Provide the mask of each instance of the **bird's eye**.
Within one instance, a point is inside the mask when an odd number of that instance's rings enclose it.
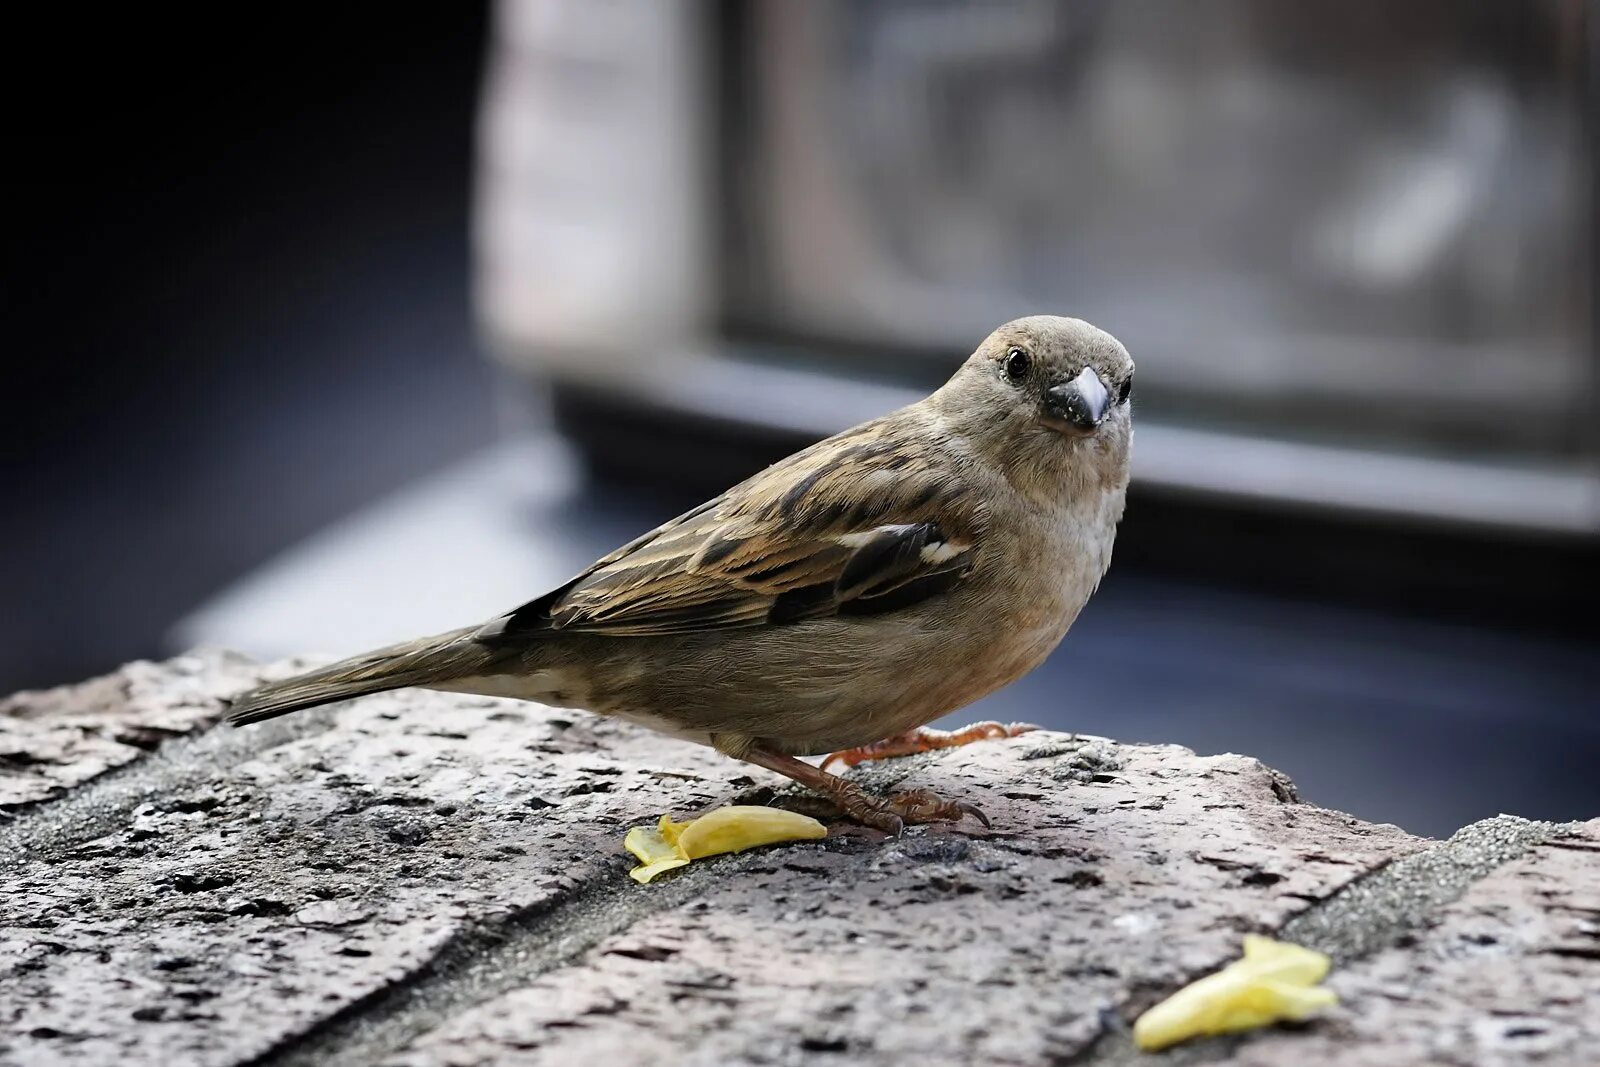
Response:
[[[1125,403],[1130,397],[1133,385],[1133,375],[1131,371],[1121,384],[1118,393],[1118,403]]]
[[[1004,365],[1005,374],[1012,382],[1018,382],[1027,376],[1031,365],[1031,360],[1027,352],[1018,347],[1011,347],[1008,351]]]

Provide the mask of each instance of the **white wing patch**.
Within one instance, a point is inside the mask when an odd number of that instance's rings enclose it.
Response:
[[[924,564],[937,565],[948,561],[967,551],[970,546],[956,542],[935,542],[924,546],[920,552],[920,559]]]
[[[857,549],[870,542],[887,529],[904,529],[904,525],[899,527],[883,527],[837,535],[836,543],[848,548]]]

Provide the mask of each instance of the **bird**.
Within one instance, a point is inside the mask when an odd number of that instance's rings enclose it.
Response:
[[[1028,725],[987,723],[947,733],[926,726],[1034,670],[1062,640],[1108,570],[1129,479],[1134,362],[1116,337],[1079,319],[1035,314],[997,327],[928,397],[813,444],[602,557],[569,581],[487,622],[387,647],[247,691],[232,702],[225,719],[238,726],[363,695],[408,687],[523,699],[630,721],[776,772],[824,795],[852,820],[897,835],[907,823],[988,819],[978,807],[920,788],[881,796],[825,768],[1019,733]],[[822,767],[800,758],[828,755]]]

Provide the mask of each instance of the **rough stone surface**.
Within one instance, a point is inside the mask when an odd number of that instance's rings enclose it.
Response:
[[[1299,802],[1284,777],[1249,758],[1043,733],[856,769],[871,788],[930,787],[981,804],[995,826],[915,827],[899,840],[836,821],[828,839],[704,861],[641,888],[629,880],[620,838],[628,826],[735,802],[776,802],[832,818],[825,807],[774,776],[626,725],[527,704],[423,692],[392,693],[243,730],[213,729],[220,697],[271,671],[219,654],[127,669],[79,687],[10,698],[0,716],[12,779],[0,828],[0,1064],[565,1064],[602,1056],[668,1064],[1132,1062],[1126,1024],[1145,1006],[1236,955],[1241,933],[1289,931],[1342,957],[1332,983],[1346,1002],[1332,1017],[1298,1029],[1195,1044],[1165,1059],[1265,1063],[1590,1063],[1600,1005],[1600,841],[1597,829],[1493,819],[1440,844]],[[117,741],[156,726],[160,745]]]
[[[1400,1063],[1483,1064],[1600,1062],[1600,819],[1584,824],[1574,835],[1543,840],[1470,886],[1459,899],[1432,914],[1423,928],[1334,973],[1328,984],[1342,997],[1342,1010],[1309,1033],[1264,1035],[1238,1058],[1243,1064],[1281,1064],[1298,1055],[1304,1061],[1382,1066]]]
[[[250,668],[246,659],[221,653],[203,653],[160,663],[131,663],[118,672],[80,685],[20,694],[0,700],[0,813],[55,796],[75,785],[140,758],[171,738],[183,736],[215,720],[219,695],[238,689]]]

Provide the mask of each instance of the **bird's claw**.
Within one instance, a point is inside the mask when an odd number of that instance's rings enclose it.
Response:
[[[921,824],[937,822],[957,822],[970,815],[986,828],[990,828],[990,821],[980,808],[968,802],[948,800],[929,790],[920,789],[895,793],[886,798],[869,798],[854,811],[851,805],[846,805],[847,814],[858,821],[898,838],[907,824]]]
[[[893,839],[897,840],[902,837],[906,823],[901,817],[890,812],[885,812],[878,815],[874,827],[881,830]]]
[[[974,805],[966,802],[956,802],[953,806],[963,814],[972,816],[986,829],[992,829],[992,823],[981,809]]]

